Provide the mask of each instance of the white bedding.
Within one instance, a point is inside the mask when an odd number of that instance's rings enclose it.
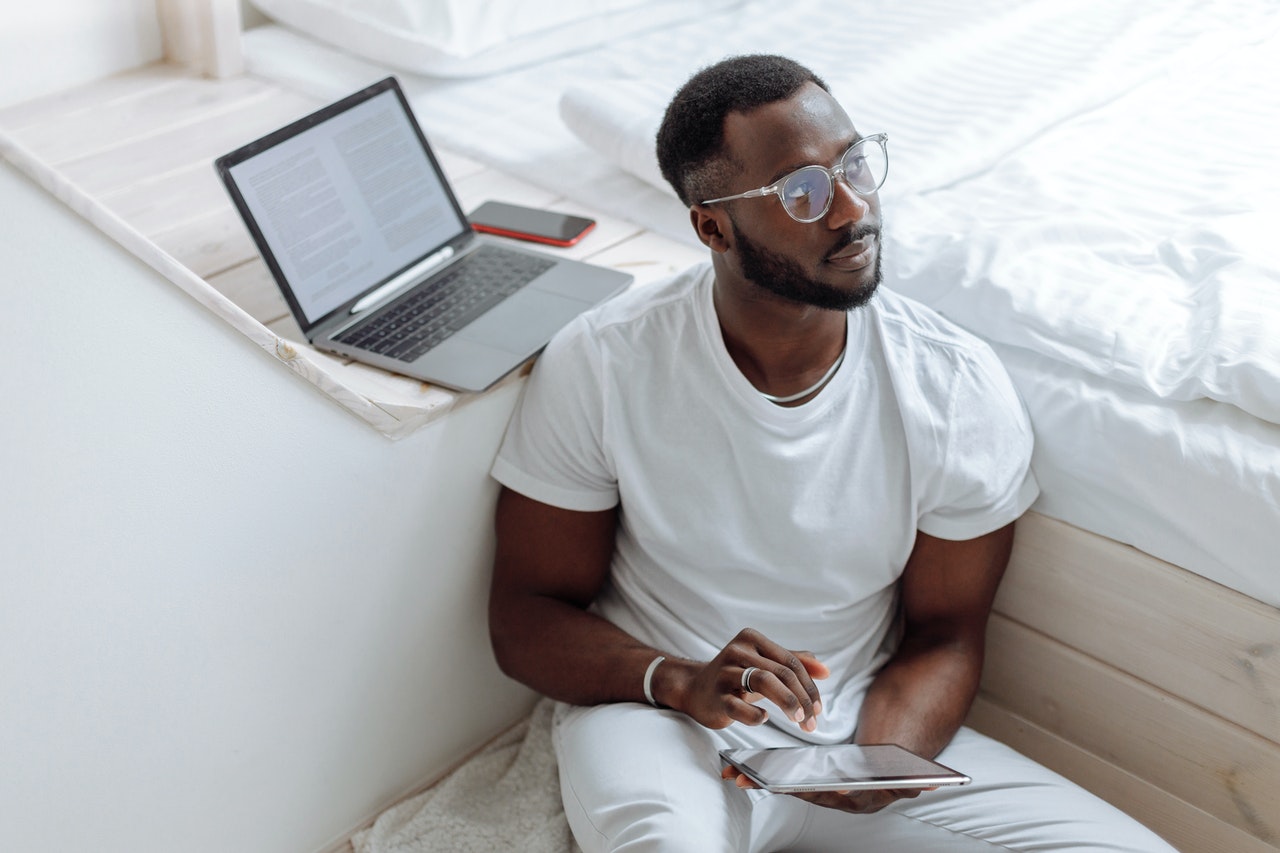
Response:
[[[1043,492],[1032,509],[1134,547],[1273,606],[1280,607],[1280,575],[1277,571],[1276,548],[1280,512],[1280,426],[1260,420],[1235,407],[1204,398],[1185,402],[1159,399],[1135,387],[1097,376],[1063,362],[1022,349],[995,345],[1028,408],[1037,436],[1032,465]]]
[[[650,139],[668,95],[693,69],[729,53],[760,50],[795,54],[824,76],[864,132],[889,132],[891,168],[886,189],[886,270],[891,285],[932,305],[995,343],[1028,402],[1038,433],[1036,469],[1044,488],[1039,510],[1137,547],[1279,607],[1280,579],[1272,558],[1280,525],[1280,334],[1280,244],[1270,234],[1280,217],[1280,50],[1280,5],[1266,2],[1025,2],[834,4],[828,1],[777,5],[762,2],[509,73],[467,81],[400,75],[420,118],[435,142],[657,231],[690,241],[685,213],[657,176]],[[328,98],[345,94],[390,71],[337,53],[276,27],[261,27],[245,38],[250,69]],[[815,20],[823,37],[810,45]]]

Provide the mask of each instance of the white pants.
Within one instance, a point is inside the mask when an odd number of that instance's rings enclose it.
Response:
[[[584,851],[687,851],[691,853],[790,851],[909,851],[1173,851],[1171,847],[1134,820],[1065,779],[1008,748],[967,728],[960,731],[938,760],[973,777],[971,785],[927,792],[871,815],[853,815],[808,804],[795,797],[743,790],[720,778],[719,748],[785,745],[796,742],[777,728],[734,725],[720,732],[705,729],[681,713],[626,703],[591,707],[558,706],[554,732],[565,812],[576,839]]]

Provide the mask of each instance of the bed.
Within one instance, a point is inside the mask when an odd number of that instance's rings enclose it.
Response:
[[[1098,790],[1188,850],[1280,850],[1280,334],[1280,247],[1272,234],[1280,214],[1280,10],[1265,2],[913,2],[905,4],[720,2],[651,4],[641,20],[625,2],[467,46],[461,25],[447,47],[408,44],[428,29],[401,24],[397,43],[368,48],[360,24],[342,33],[305,3],[262,0],[258,5],[278,22],[246,32],[243,52],[248,70],[319,97],[334,98],[388,72],[399,74],[429,135],[448,148],[692,245],[684,212],[658,176],[651,140],[667,96],[694,69],[731,52],[790,51],[824,76],[862,130],[889,133],[892,166],[886,188],[886,284],[930,305],[993,343],[1023,395],[1038,434],[1034,466],[1044,493],[1024,523],[992,625],[990,662],[971,722]]]
[[[253,0],[267,21],[242,33],[235,51],[215,51],[219,66],[237,66],[309,99],[333,100],[392,72],[398,76],[434,144],[694,249],[684,210],[658,176],[651,139],[667,97],[693,70],[726,54],[761,51],[790,53],[823,75],[862,131],[889,133],[891,173],[881,195],[886,211],[886,284],[931,306],[988,340],[1011,371],[1037,430],[1034,466],[1043,494],[1022,523],[991,625],[988,664],[970,723],[1024,751],[1126,809],[1185,851],[1280,851],[1280,368],[1280,156],[1280,8],[1266,0],[904,2],[710,0],[535,3],[395,0],[365,5],[306,0]],[[359,848],[373,853],[405,840],[380,822]],[[389,818],[402,829],[420,814],[418,800]]]

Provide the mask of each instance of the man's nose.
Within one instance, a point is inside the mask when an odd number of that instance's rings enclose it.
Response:
[[[833,195],[831,207],[826,217],[828,227],[834,230],[839,229],[858,222],[868,214],[870,207],[868,199],[858,193],[843,179],[836,179],[833,183]]]

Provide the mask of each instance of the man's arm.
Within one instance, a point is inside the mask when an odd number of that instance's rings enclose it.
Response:
[[[742,631],[710,663],[684,660],[643,644],[613,624],[587,611],[608,578],[616,531],[616,511],[580,512],[553,507],[504,488],[499,498],[496,519],[497,546],[489,606],[490,636],[498,663],[505,673],[553,699],[584,705],[621,701],[644,702],[643,675],[652,660],[662,653],[668,657],[654,674],[652,689],[656,701],[690,715],[706,727],[721,728],[736,720],[753,725],[763,722],[768,714],[753,703],[763,695],[811,730],[819,693],[811,678],[825,676],[827,669],[810,656],[781,648],[756,632]],[[751,680],[755,692],[745,698],[740,684],[742,671],[750,665],[762,669]]]
[[[586,611],[606,581],[615,541],[616,511],[580,512],[559,509],[528,498],[504,487],[499,497],[495,522],[497,545],[489,604],[490,637],[499,665],[506,674],[555,699],[576,704],[634,700],[641,685],[629,677],[639,666],[641,673],[656,653],[605,620]]]
[[[1008,562],[1013,540],[1013,523],[973,540],[950,541],[919,533],[901,580],[901,602],[904,633],[900,649],[874,680],[862,707],[855,740],[860,743],[897,743],[932,758],[946,746],[962,724],[976,694],[983,664],[986,626],[995,594]]]

